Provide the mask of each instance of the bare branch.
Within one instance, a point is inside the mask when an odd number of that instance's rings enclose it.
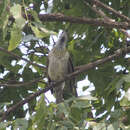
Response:
[[[33,99],[34,98],[38,96],[43,93],[47,92],[49,90],[53,87],[55,87],[62,82],[68,80],[73,79],[71,78],[75,77],[80,74],[87,71],[87,70],[95,68],[97,66],[105,63],[112,60],[112,59],[117,58],[123,56],[128,53],[130,52],[130,47],[125,47],[127,48],[119,49],[117,51],[116,50],[114,54],[107,57],[103,58],[91,63],[84,65],[82,65],[76,68],[76,71],[72,73],[67,75],[64,79],[60,81],[55,83],[52,87],[52,85],[47,85],[45,89],[40,90],[26,98],[27,99],[22,100],[8,109],[6,109],[8,110],[4,112],[2,117],[0,121],[1,121],[1,122],[5,120],[9,114],[10,113],[14,111],[18,108],[22,106],[26,103],[27,103]]]
[[[82,18],[83,17],[78,17],[66,16],[62,14],[40,14],[39,17],[41,21],[46,22],[46,21],[49,22],[57,21],[60,22],[64,22],[62,21],[73,23],[84,24],[88,24],[96,26],[103,26],[109,28],[116,28],[129,29],[130,27],[130,22],[129,24],[126,22],[118,22],[112,21],[110,22],[99,19],[93,19],[84,17]]]
[[[0,51],[1,51],[11,56],[16,58],[17,59],[21,59],[27,62],[28,64],[36,66],[43,69],[44,70],[47,68],[36,63],[34,63],[26,59],[15,54],[9,51],[8,51],[5,49],[1,47],[0,46]]]

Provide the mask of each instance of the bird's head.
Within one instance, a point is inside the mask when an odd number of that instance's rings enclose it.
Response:
[[[56,44],[57,47],[62,48],[66,48],[66,44],[68,40],[68,37],[66,32],[64,31],[63,31],[58,40]]]

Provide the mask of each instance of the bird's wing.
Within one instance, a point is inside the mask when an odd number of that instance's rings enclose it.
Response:
[[[75,78],[71,78],[73,79],[66,81],[66,85],[65,90],[68,94],[72,96],[76,96],[77,98],[77,93],[76,89],[77,85],[76,86]],[[68,64],[68,74],[74,72],[74,67],[73,66],[71,57],[69,57]]]
[[[48,84],[51,84],[51,80],[48,74],[48,70],[49,62],[49,58],[47,57],[46,61],[46,65],[47,69],[46,73],[48,81]],[[53,93],[53,89],[51,89],[51,93]]]
[[[71,81],[70,79],[70,84],[72,88],[72,91],[73,95],[77,97],[77,92],[76,88],[77,88],[75,77],[74,78],[73,77]],[[68,64],[68,73],[70,73],[74,72],[74,68],[71,57],[69,57]]]

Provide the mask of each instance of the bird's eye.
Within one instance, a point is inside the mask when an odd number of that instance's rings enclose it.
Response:
[[[65,40],[65,37],[62,37],[61,40],[62,44]]]

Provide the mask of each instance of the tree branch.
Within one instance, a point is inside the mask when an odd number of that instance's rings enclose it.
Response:
[[[98,0],[85,0],[90,2],[94,4],[95,4],[99,7],[104,8],[111,12],[122,19],[128,22],[129,24],[130,22],[130,18],[122,14],[110,7],[106,5]]]
[[[21,59],[25,61],[29,64],[36,66],[43,69],[44,70],[47,68],[36,63],[34,63],[24,58],[17,55],[12,52],[8,51],[5,49],[1,47],[0,46],[0,51],[1,51],[11,56],[16,58],[17,59]]]
[[[73,23],[84,24],[88,24],[96,26],[102,26],[112,28],[119,28],[128,29],[130,28],[130,24],[129,24],[126,22],[118,22],[112,21],[110,22],[102,20],[96,19],[87,18],[83,17],[82,19],[82,17],[78,17],[66,16],[62,14],[40,14],[39,17],[41,21],[46,22],[46,21],[49,22],[57,21],[60,22],[65,22],[63,21]]]
[[[0,122],[4,121],[10,113],[16,110],[17,108],[22,107],[22,106],[30,101],[41,94],[49,90],[50,88],[51,87],[46,88],[48,87],[44,88],[46,89],[40,90],[26,98],[27,99],[22,100],[16,104],[11,107],[7,109],[8,110],[4,112],[1,119],[0,118]]]
[[[114,21],[116,20],[109,18],[111,17],[106,16],[106,15],[102,10],[98,10],[96,6],[97,5],[90,6],[88,2],[84,1],[84,3],[96,13],[98,13],[96,14],[104,18],[104,20],[109,22]],[[118,29],[123,33],[124,33],[127,38],[130,38],[130,36],[127,31],[123,29]]]
[[[11,87],[11,88],[18,87],[16,88],[23,86],[27,86],[38,82],[42,79],[44,78],[42,77],[35,79],[28,82],[24,82],[10,83],[0,83],[0,86]],[[43,83],[48,84],[46,82]],[[42,82],[43,82],[43,81],[42,80]]]
[[[99,65],[103,64],[115,58],[117,58],[123,56],[128,53],[130,52],[130,47],[125,47],[127,48],[119,49],[117,51],[116,50],[114,54],[107,57],[103,58],[91,63],[84,65],[82,65],[76,68],[76,71],[72,73],[67,75],[64,79],[60,81],[55,83],[52,87],[52,85],[47,85],[45,89],[40,90],[26,98],[27,99],[22,100],[8,109],[6,109],[8,110],[4,112],[2,117],[0,121],[1,121],[1,122],[5,120],[9,114],[10,113],[14,111],[18,108],[22,106],[26,103],[27,103],[33,99],[34,98],[38,96],[43,93],[47,92],[49,90],[53,87],[55,87],[62,82],[68,80],[73,79],[71,78],[75,77],[80,74],[90,69],[92,69]]]

